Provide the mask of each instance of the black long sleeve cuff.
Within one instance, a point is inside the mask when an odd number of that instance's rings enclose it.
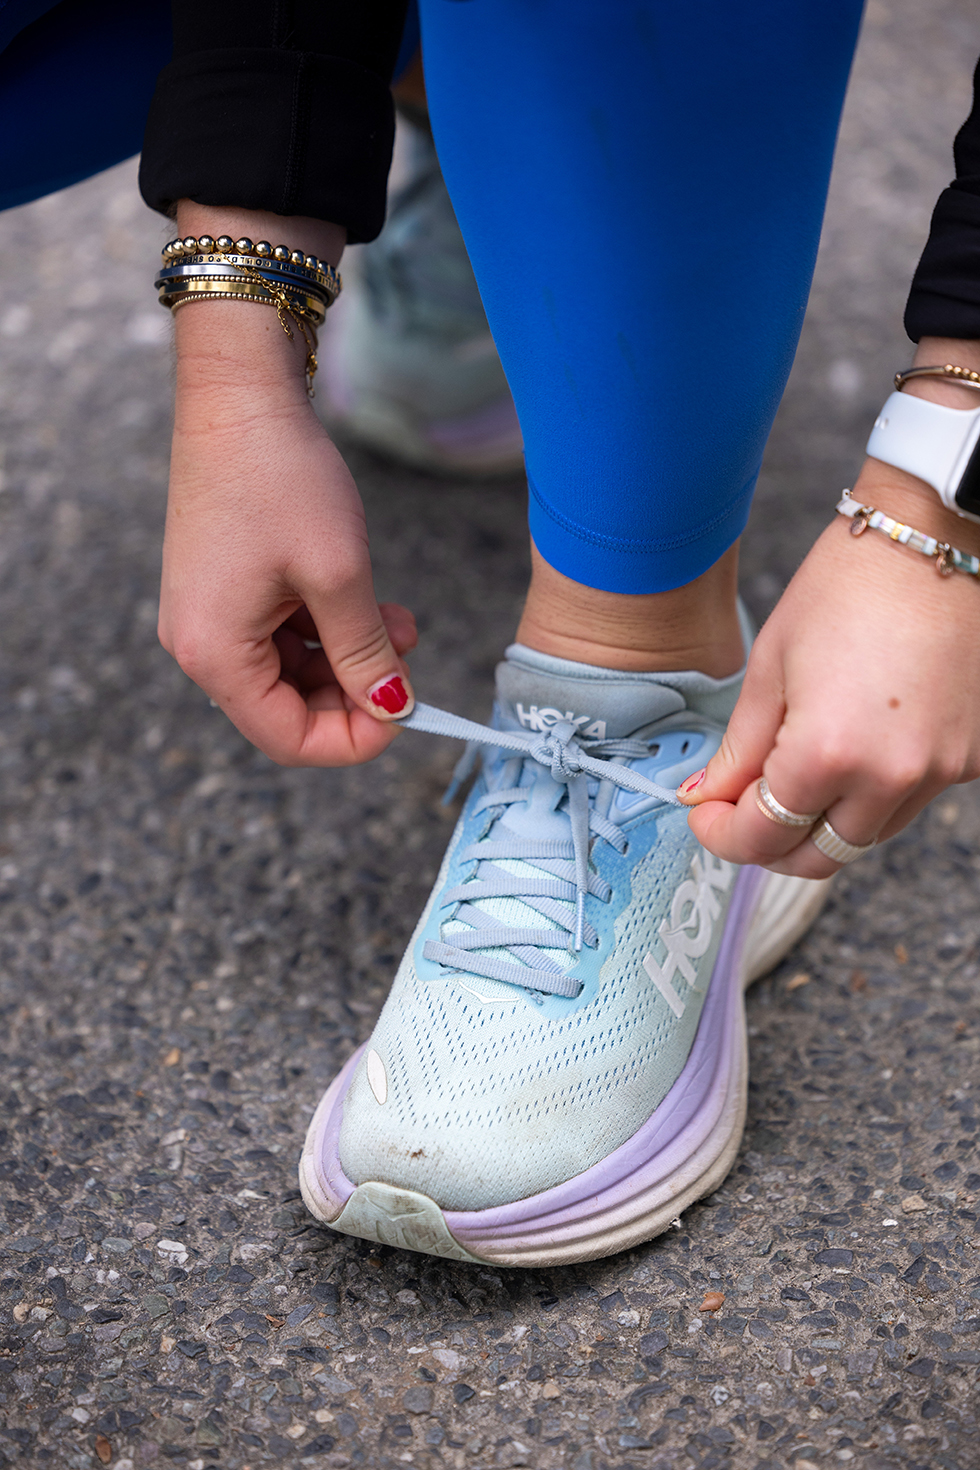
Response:
[[[169,214],[175,201],[187,197],[202,204],[267,210],[280,215],[300,215],[345,225],[351,244],[374,239],[383,225],[394,129],[390,83],[404,23],[405,0],[301,0],[273,6],[266,0],[244,0],[231,11],[174,0],[174,58],[160,75],[147,122],[140,173],[140,190],[150,207]],[[230,29],[246,45],[223,46]]]
[[[905,330],[913,341],[929,336],[980,340],[980,194],[969,193],[950,187],[942,193],[934,211],[928,241],[915,273],[905,313]]]
[[[980,339],[980,62],[974,76],[974,102],[972,111],[954,141],[955,180],[940,196],[933,214],[928,241],[915,273],[905,313],[906,332],[914,342],[925,336]]]

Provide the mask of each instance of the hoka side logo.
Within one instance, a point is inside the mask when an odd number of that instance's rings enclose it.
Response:
[[[602,720],[594,720],[588,715],[578,716],[573,711],[561,712],[558,708],[532,705],[526,711],[522,704],[516,703],[516,711],[520,722],[523,727],[539,733],[543,733],[558,723],[564,721],[573,724],[584,736],[599,740],[606,739],[606,722]]]
[[[662,921],[658,933],[667,955],[661,965],[650,953],[642,961],[644,969],[677,1018],[683,1015],[686,1003],[678,993],[674,981],[679,975],[690,989],[699,990],[694,962],[704,956],[711,944],[715,921],[722,911],[718,895],[728,890],[736,868],[703,850],[696,853],[692,861],[692,877],[680,884],[674,895],[669,916]]]

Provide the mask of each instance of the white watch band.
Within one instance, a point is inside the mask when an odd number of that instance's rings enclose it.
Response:
[[[952,409],[896,390],[886,401],[876,421],[866,447],[869,455],[923,479],[935,489],[946,506],[961,516],[974,520],[980,519],[961,508],[953,498],[980,437],[980,408],[969,410]]]

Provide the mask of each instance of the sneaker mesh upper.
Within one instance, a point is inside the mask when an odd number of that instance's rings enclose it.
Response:
[[[426,1193],[445,1209],[479,1210],[539,1193],[589,1168],[629,1138],[655,1109],[676,1079],[690,1050],[720,937],[735,869],[709,856],[691,836],[684,813],[670,809],[628,819],[630,853],[623,859],[596,843],[593,864],[615,887],[612,903],[590,907],[590,919],[605,936],[600,951],[577,958],[585,988],[576,1000],[537,996],[501,982],[445,970],[420,958],[425,937],[439,937],[438,892],[457,881],[455,852],[473,838],[470,810],[484,788],[480,780],[465,809],[429,906],[406,953],[370,1044],[386,1068],[387,1098],[379,1104],[361,1063],[345,1101],[339,1153],[345,1173],[355,1183],[377,1180]],[[649,955],[684,1002],[678,1017],[643,965]],[[671,952],[682,962],[671,971]],[[683,978],[687,968],[697,989]]]

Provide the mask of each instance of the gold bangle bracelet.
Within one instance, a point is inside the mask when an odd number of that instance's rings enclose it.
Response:
[[[949,363],[942,365],[915,367],[895,374],[894,383],[897,390],[901,391],[907,382],[920,378],[936,378],[943,379],[964,387],[980,392],[980,372],[960,366]]]
[[[285,310],[304,317],[317,327],[324,322],[326,307],[320,298],[291,291],[272,291],[247,279],[207,281],[197,278],[181,283],[178,288],[160,292],[160,303],[171,309],[190,300],[215,299],[233,299],[252,300],[277,307],[284,306]]]
[[[172,312],[191,302],[243,300],[275,308],[279,321],[287,338],[293,341],[294,335],[290,322],[294,324],[301,336],[306,348],[306,359],[304,367],[307,394],[311,398],[315,397],[314,380],[318,369],[317,348],[317,322],[307,321],[303,312],[269,294],[243,283],[239,290],[192,291],[181,294],[168,304]]]
[[[213,300],[221,301],[236,300],[249,301],[279,309],[280,304],[275,298],[249,289],[247,284],[237,288],[211,292],[193,291],[177,294],[165,303],[172,312],[191,302]],[[302,318],[307,318],[307,312],[298,305],[289,309]],[[317,327],[323,323],[319,321],[309,321],[309,325]]]

